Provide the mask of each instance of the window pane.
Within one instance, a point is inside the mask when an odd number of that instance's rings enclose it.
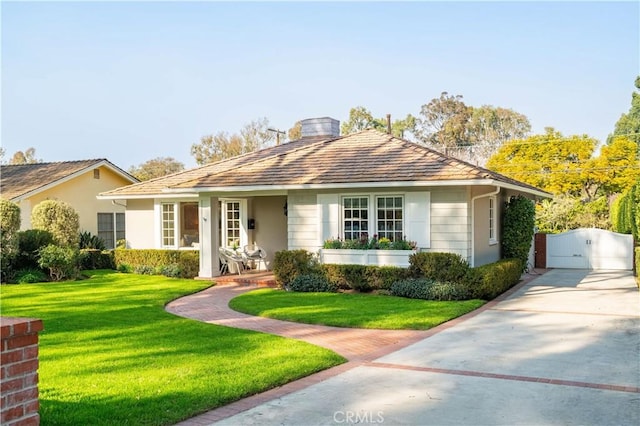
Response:
[[[393,196],[395,197],[377,197],[377,203],[378,207],[377,212],[377,233],[380,238],[387,238],[391,240],[396,240],[404,238],[403,231],[403,197]]]
[[[359,239],[364,237],[368,237],[368,222],[365,220],[368,216],[368,212],[367,208],[368,204],[368,197],[344,197],[342,200],[342,228],[344,232],[344,240]]]

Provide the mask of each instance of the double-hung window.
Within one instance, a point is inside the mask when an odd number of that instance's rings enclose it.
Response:
[[[125,213],[97,213],[97,223],[98,237],[102,239],[105,244],[105,248],[110,249],[115,248],[118,240],[125,240]]]
[[[403,240],[404,236],[403,196],[376,196],[376,202],[377,234],[379,238],[387,238],[393,241]]]
[[[343,207],[343,218],[344,240],[357,240],[361,238],[369,238],[369,198],[357,196],[358,197],[343,197],[342,203]]]

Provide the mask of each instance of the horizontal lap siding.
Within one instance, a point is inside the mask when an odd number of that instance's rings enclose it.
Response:
[[[469,260],[469,222],[468,193],[466,189],[444,190],[438,189],[431,192],[431,248],[424,251],[433,252],[452,252],[460,255],[465,259]]]
[[[319,218],[315,192],[308,192],[304,193],[291,193],[288,197],[288,246],[289,250],[304,249],[315,252],[321,247],[318,244],[318,226]]]

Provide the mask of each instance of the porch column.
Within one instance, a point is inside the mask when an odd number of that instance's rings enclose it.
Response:
[[[220,275],[219,258],[219,229],[218,225],[219,221],[219,217],[218,198],[205,195],[199,195],[200,250],[200,261],[199,278],[211,278]]]

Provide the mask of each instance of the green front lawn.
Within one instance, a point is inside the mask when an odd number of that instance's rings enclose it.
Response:
[[[211,409],[344,362],[343,358],[331,351],[298,341],[265,334],[213,325],[177,317],[164,311],[164,306],[169,300],[204,289],[208,284],[201,281],[172,279],[166,277],[123,274],[107,271],[96,271],[90,279],[74,282],[10,285],[2,285],[1,312],[3,316],[34,317],[43,319],[45,329],[40,336],[40,412],[42,425],[169,425]]]
[[[244,313],[277,319],[312,324],[319,324],[342,327],[381,329],[428,329],[474,310],[483,305],[485,301],[479,300],[457,301],[432,301],[366,294],[322,293],[300,293],[269,289],[261,289],[243,294],[231,300],[230,307]]]

